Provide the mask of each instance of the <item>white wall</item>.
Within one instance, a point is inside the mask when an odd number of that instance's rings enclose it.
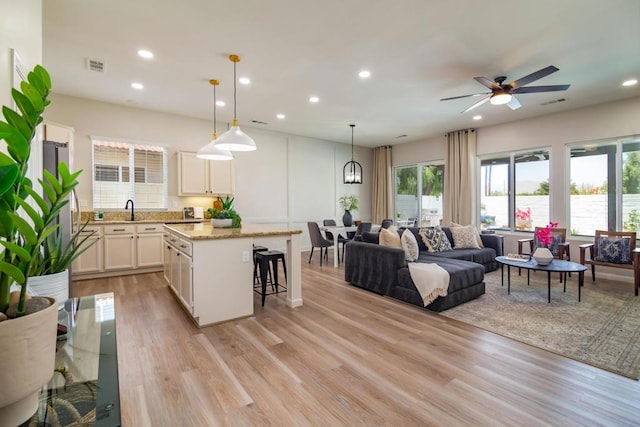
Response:
[[[354,213],[354,219],[371,219],[371,179],[372,149],[356,147],[355,158],[362,164],[364,172],[364,185],[342,185],[342,165],[352,157],[349,145],[269,131],[241,125],[242,129],[256,141],[258,151],[234,153],[235,206],[245,222],[283,224],[304,230],[302,249],[309,248],[308,232],[306,222],[334,218],[340,223],[342,215],[336,200],[344,194],[357,194],[360,198],[360,210]],[[91,210],[92,202],[91,169],[91,135],[111,137],[142,141],[167,147],[169,171],[169,210],[179,210],[185,206],[211,207],[212,198],[190,198],[177,196],[177,151],[196,151],[210,140],[212,128],[210,121],[122,106],[62,95],[54,94],[45,116],[46,120],[74,127],[74,169],[84,169],[78,188],[79,197],[86,205],[85,209]],[[221,134],[227,128],[219,124],[218,129]]]

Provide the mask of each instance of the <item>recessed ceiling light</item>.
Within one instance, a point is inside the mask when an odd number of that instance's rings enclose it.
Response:
[[[134,82],[135,83],[131,83],[131,87],[138,90],[142,90],[144,87],[144,85],[140,83]]]
[[[142,50],[138,50],[137,53],[140,57],[147,59],[150,59],[154,57],[153,53],[147,50],[141,49]]]
[[[359,75],[360,78],[366,78],[370,77],[371,74],[370,71],[366,70],[362,70],[364,71],[360,71],[358,75]]]
[[[237,81],[241,84],[246,85],[250,84],[250,79],[245,77],[242,77]]]
[[[473,115],[473,120],[481,120],[482,118],[482,116],[480,115],[475,115],[474,117]]]
[[[285,119],[286,116],[283,114],[277,114],[276,118],[277,117],[279,119]]]
[[[216,105],[222,107],[224,107],[226,105],[224,101],[216,101]]]
[[[319,102],[319,98],[317,96],[313,96],[309,98],[309,102],[313,103],[317,103]]]
[[[622,83],[623,86],[632,86],[637,84],[638,82],[638,80],[636,79],[629,79],[631,80],[627,80]]]

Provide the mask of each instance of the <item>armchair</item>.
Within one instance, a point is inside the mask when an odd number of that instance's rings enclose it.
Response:
[[[580,245],[580,263],[586,266],[591,264],[592,280],[595,281],[595,265],[620,268],[633,270],[634,276],[634,281],[635,295],[638,296],[640,281],[640,249],[636,248],[636,232],[617,232],[601,230],[596,230],[595,233],[594,243]]]

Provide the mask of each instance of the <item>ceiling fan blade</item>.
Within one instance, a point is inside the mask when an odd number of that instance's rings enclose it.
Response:
[[[477,94],[472,94],[460,96],[445,98],[439,100],[442,101],[458,99],[470,97],[475,97],[485,95],[487,95],[491,93],[475,93]]]
[[[491,97],[492,96],[488,96],[486,97],[474,104],[469,107],[461,112],[461,114],[462,114],[474,109],[488,101]]]
[[[520,102],[518,100],[515,96],[512,96],[512,98],[510,102],[506,104],[510,109],[515,110],[520,108],[521,106]]]
[[[508,83],[513,89],[521,87],[530,83],[537,80],[547,76],[559,70],[557,67],[551,65],[512,82]]]
[[[512,90],[512,93],[534,93],[545,92],[562,91],[566,90],[570,87],[570,83],[565,85],[560,85],[538,86],[523,87]]]
[[[500,86],[493,81],[485,77],[473,77],[476,81],[490,89],[500,89]]]

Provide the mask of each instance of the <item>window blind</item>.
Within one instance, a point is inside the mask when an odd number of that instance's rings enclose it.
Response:
[[[138,209],[167,209],[167,155],[166,148],[138,143],[92,137],[93,153],[93,209],[122,209],[128,199],[132,199]]]

